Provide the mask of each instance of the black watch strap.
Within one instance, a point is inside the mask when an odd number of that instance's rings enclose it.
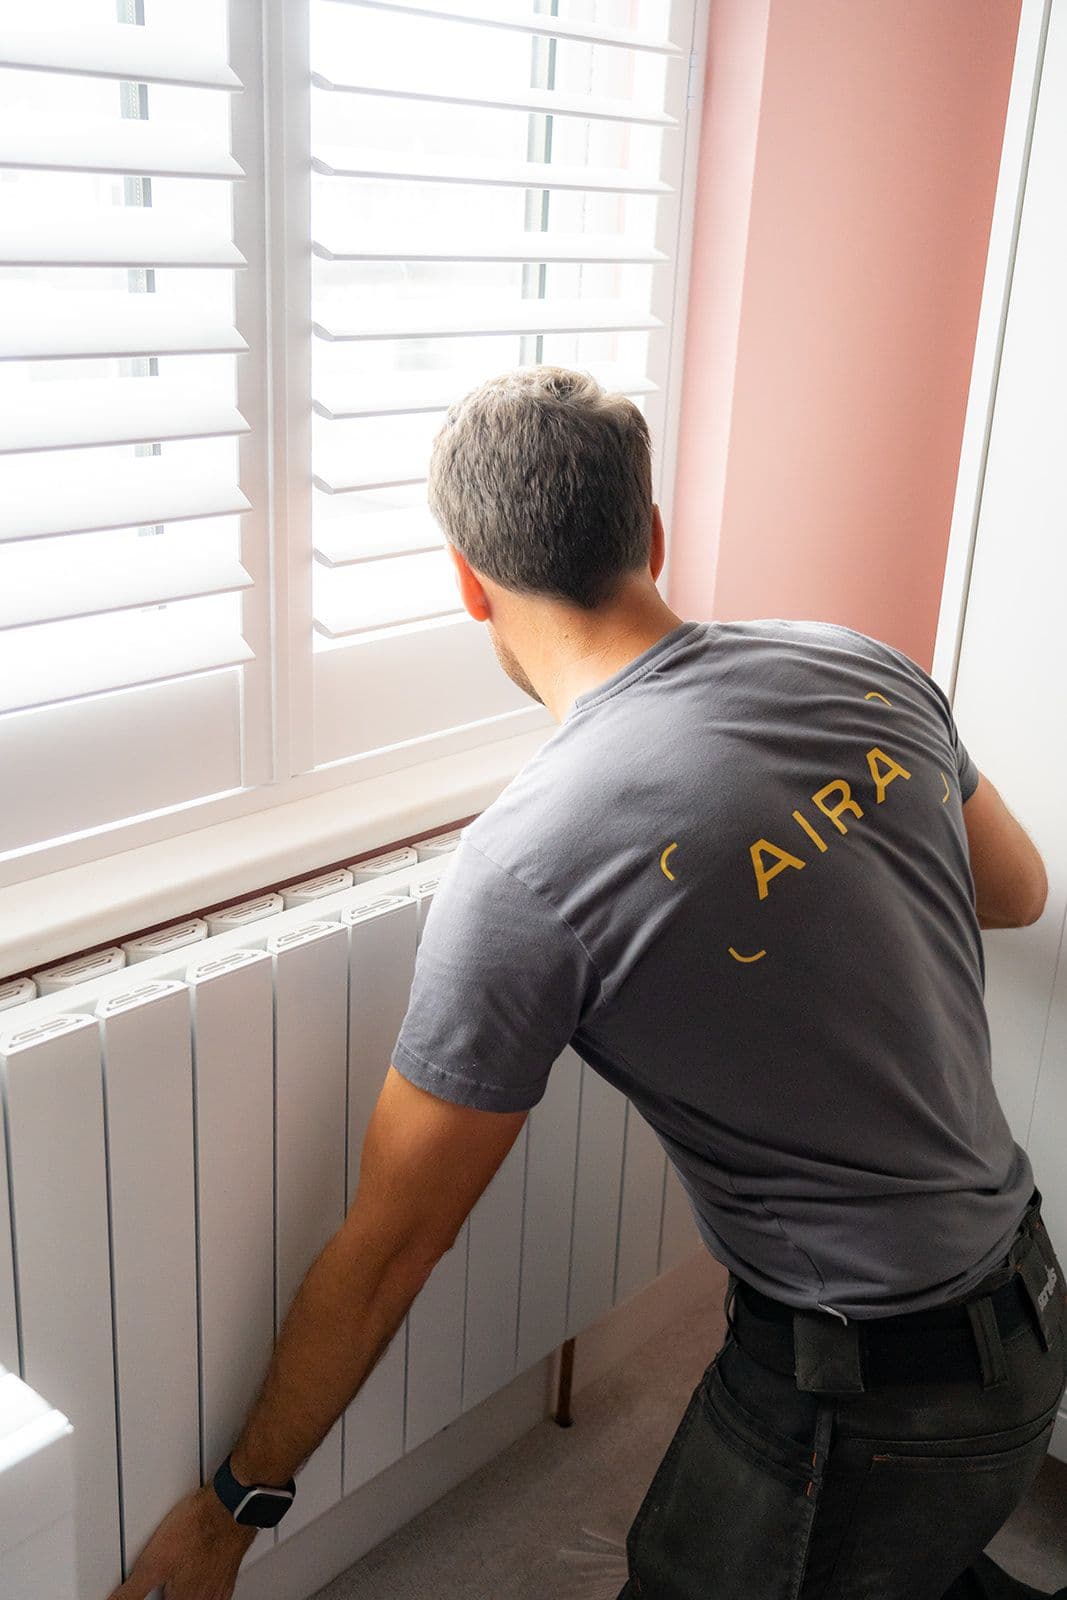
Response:
[[[239,1482],[232,1472],[229,1455],[216,1471],[212,1481],[215,1492],[235,1521],[241,1524],[264,1528],[275,1527],[288,1510],[295,1496],[295,1479],[291,1478],[285,1486],[245,1485]]]

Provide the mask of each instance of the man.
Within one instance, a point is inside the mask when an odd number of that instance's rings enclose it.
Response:
[[[638,409],[579,374],[541,366],[493,380],[452,408],[434,444],[429,487],[468,613],[486,624],[504,672],[550,711],[560,727],[465,834],[427,920],[407,1012],[363,1149],[358,1194],[346,1221],[308,1272],[284,1323],[263,1390],[220,1474],[166,1517],[116,1598],[138,1600],[163,1581],[167,1600],[226,1600],[253,1532],[233,1515],[284,1510],[295,1473],[360,1387],[512,1145],[565,1044],[633,1100],[678,1168],[709,1250],[731,1270],[732,1333],[698,1385],[628,1535],[628,1600],[910,1600],[1031,1595],[980,1554],[1023,1493],[1046,1450],[1065,1379],[1063,1277],[1041,1222],[1028,1158],[1012,1140],[991,1084],[980,927],[1022,927],[1040,916],[1048,887],[1040,857],[964,748],[941,690],[904,654],[841,626],[791,621],[683,622],[657,593],[665,533],[651,494],[648,430]]]

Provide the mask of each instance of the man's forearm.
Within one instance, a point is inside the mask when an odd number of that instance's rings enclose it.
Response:
[[[280,1330],[267,1376],[232,1454],[232,1469],[241,1483],[281,1484],[289,1479],[317,1447],[383,1355],[432,1268],[405,1255],[386,1260],[371,1249],[360,1251],[344,1228],[329,1241],[304,1278]]]

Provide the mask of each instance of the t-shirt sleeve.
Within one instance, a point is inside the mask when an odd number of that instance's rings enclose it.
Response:
[[[965,802],[972,796],[978,785],[980,775],[979,768],[962,741],[950,709],[949,714],[959,777],[961,801]]]
[[[978,784],[980,773],[976,764],[960,735],[951,706],[941,686],[914,660],[900,651],[893,650],[893,654],[915,674],[938,703],[942,716],[946,723],[949,737],[954,753],[960,788],[961,802],[966,802],[974,792]]]
[[[892,657],[896,662],[917,679],[937,703],[940,714],[947,727],[948,735],[954,752],[962,802],[967,802],[977,787],[980,775],[979,769],[960,735],[951,706],[941,686],[910,656],[890,645],[847,628],[839,629],[858,638],[865,638]]]
[[[545,898],[464,838],[454,855],[430,906],[419,943],[410,998],[392,1056],[397,1072],[442,1099],[485,1110],[510,1111],[531,1109],[544,1095],[551,1067],[599,996],[600,978],[582,942]]]

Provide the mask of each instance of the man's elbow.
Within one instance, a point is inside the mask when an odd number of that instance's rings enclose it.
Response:
[[[1027,877],[1025,894],[1021,895],[1022,902],[1017,926],[1021,927],[1030,926],[1037,922],[1043,914],[1047,902],[1048,892],[1048,879],[1042,856],[1034,849],[1031,869]]]
[[[1040,919],[1044,912],[1047,901],[1048,891],[1048,881],[1043,865],[1040,868],[1040,882],[1035,885],[1027,915],[1018,923],[1020,927],[1033,925]]]
[[[1014,885],[1011,897],[1003,896],[995,909],[985,904],[978,904],[979,926],[993,930],[1007,930],[1031,926],[1039,921],[1045,910],[1048,894],[1048,881],[1043,864],[1039,864],[1030,881],[1024,884]]]

